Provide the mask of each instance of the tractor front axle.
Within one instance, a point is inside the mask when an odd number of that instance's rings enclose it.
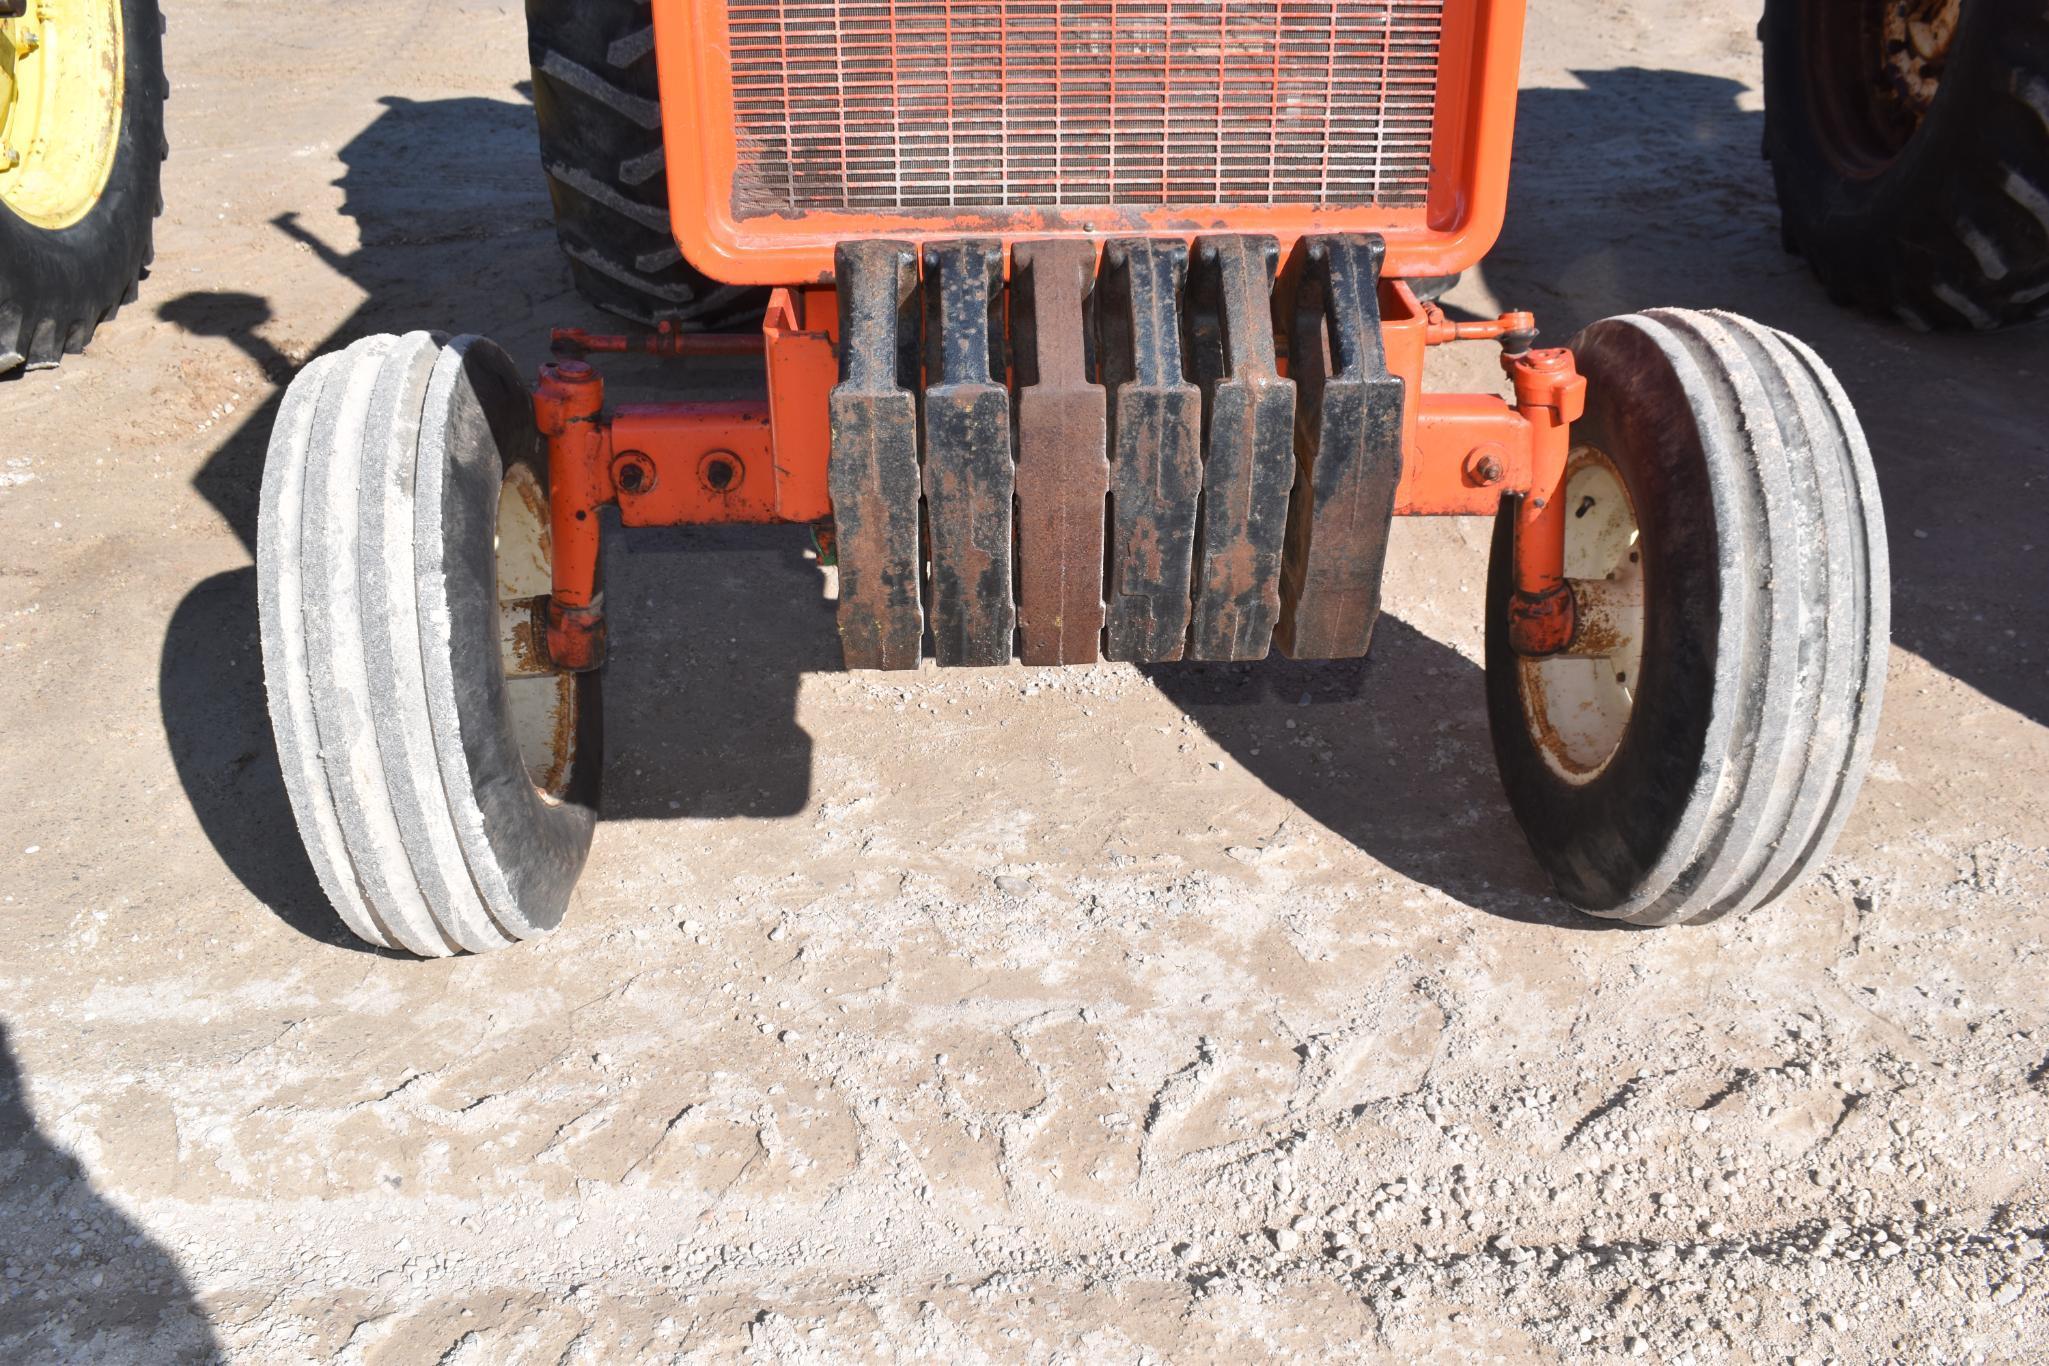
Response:
[[[1531,658],[1566,652],[1574,640],[1574,595],[1564,576],[1562,482],[1586,391],[1569,350],[1534,348],[1535,320],[1523,311],[1458,323],[1379,272],[1377,238],[1306,239],[1277,280],[1271,239],[1223,237],[1180,243],[1113,242],[1022,244],[1005,283],[1002,254],[972,241],[913,253],[895,243],[847,244],[837,285],[775,291],[759,338],[658,333],[642,342],[559,330],[558,351],[765,355],[766,400],[606,405],[603,377],[584,359],[544,364],[532,400],[547,451],[553,583],[545,617],[547,662],[562,672],[596,669],[605,656],[599,513],[611,504],[625,526],[808,522],[837,544],[841,570],[840,620],[851,666],[915,665],[928,628],[941,663],[1004,663],[1015,649],[1027,663],[1261,658],[1273,641],[1294,658],[1362,655],[1377,617],[1387,526],[1392,516],[1493,515],[1514,499],[1515,583],[1508,610],[1511,645]],[[1432,344],[1495,340],[1514,398],[1422,392],[1423,353]]]

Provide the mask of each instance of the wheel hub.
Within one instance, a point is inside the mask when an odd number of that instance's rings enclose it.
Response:
[[[0,20],[0,205],[37,227],[53,231],[70,227],[90,212],[107,185],[118,149],[124,88],[124,40],[120,0],[32,0],[22,15]]]
[[[1959,25],[1963,0],[1863,0],[1857,5],[1810,5],[1803,9],[1805,75],[1812,111],[1827,153],[1844,175],[1862,179],[1880,174],[1896,160],[1932,109]]]
[[[508,472],[499,492],[496,545],[497,593],[501,618],[500,640],[508,644],[503,657],[507,710],[522,759],[536,788],[549,800],[558,800],[566,789],[575,762],[578,727],[576,682],[574,674],[529,668],[521,655],[534,653],[530,644],[523,651],[515,647],[531,602],[544,601],[550,592],[552,555],[547,494],[527,468],[518,465]]]
[[[1574,642],[1567,654],[1521,660],[1525,718],[1538,751],[1561,778],[1576,785],[1589,781],[1604,769],[1619,748],[1633,711],[1644,637],[1643,577],[1637,518],[1623,479],[1610,457],[1592,446],[1579,446],[1569,458],[1565,480],[1566,533],[1563,568],[1579,609]]]
[[[1891,0],[1886,6],[1881,28],[1881,70],[1885,78],[1885,87],[1899,110],[1918,126],[1932,105],[1957,28],[1963,0]]]

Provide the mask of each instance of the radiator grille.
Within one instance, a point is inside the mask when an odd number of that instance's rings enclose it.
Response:
[[[738,164],[733,205],[741,217],[824,211],[993,214],[1040,209],[1420,205],[1427,194],[1443,0],[880,0],[743,0],[728,5]]]

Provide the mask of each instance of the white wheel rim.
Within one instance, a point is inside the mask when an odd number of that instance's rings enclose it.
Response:
[[[509,660],[504,692],[508,717],[530,780],[545,799],[558,802],[567,790],[575,762],[578,713],[576,679],[571,673],[513,677]],[[548,595],[552,589],[551,544],[547,496],[531,470],[517,464],[508,471],[501,485],[497,516],[496,567],[498,608],[504,617],[525,616],[529,600]],[[500,640],[511,639],[514,627],[509,623],[500,633]]]
[[[1525,718],[1534,746],[1558,777],[1576,786],[1590,782],[1606,769],[1622,743],[1632,714],[1642,652],[1644,625],[1642,566],[1637,518],[1624,481],[1610,457],[1592,446],[1578,446],[1569,459],[1565,478],[1566,522],[1564,569],[1566,579],[1598,594],[1604,609],[1598,645],[1582,641],[1567,655],[1519,661]]]

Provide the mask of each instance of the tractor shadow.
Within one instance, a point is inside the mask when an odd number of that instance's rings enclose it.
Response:
[[[1383,612],[1366,659],[1292,662],[1275,653],[1259,663],[1182,663],[1141,667],[1153,684],[1242,767],[1290,804],[1390,869],[1476,910],[1507,920],[1567,929],[1603,931],[1630,928],[1579,914],[1557,897],[1527,848],[1500,785],[1489,733],[1482,667],[1397,617]]]
[[[94,1190],[91,1177],[77,1158],[42,1132],[27,1104],[21,1069],[10,1048],[6,1022],[0,1020],[0,1173],[0,1228],[5,1228],[10,1293],[0,1296],[0,1358],[8,1361],[105,1360],[206,1363],[219,1359],[220,1350],[203,1309],[170,1253]],[[13,1283],[17,1268],[25,1279]]]
[[[1990,334],[1926,334],[1831,303],[1802,260],[1783,250],[1771,170],[1760,154],[1764,117],[1740,82],[1679,71],[1623,68],[1575,73],[1583,88],[1523,90],[1506,232],[1476,276],[1503,305],[1535,309],[1548,337],[1561,342],[1592,319],[1657,306],[1729,309],[1806,340],[1836,372],[1856,407],[1868,435],[1885,505],[1892,566],[1894,643],[2036,723],[2049,724],[2049,595],[2043,594],[2045,542],[2041,531],[2049,473],[2049,324]]]

